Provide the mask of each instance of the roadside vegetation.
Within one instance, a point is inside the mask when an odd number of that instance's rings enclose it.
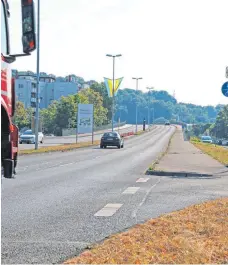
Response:
[[[23,155],[36,154],[43,153],[56,152],[60,151],[64,152],[65,151],[69,151],[80,148],[84,147],[95,146],[99,144],[101,142],[99,141],[94,141],[93,145],[91,142],[83,142],[76,144],[68,144],[56,146],[51,146],[43,147],[39,149],[35,150],[36,149],[20,150],[19,151],[19,155]]]
[[[120,234],[114,235],[100,244],[96,245],[90,250],[84,252],[77,257],[66,261],[65,264],[77,264],[81,263],[86,264],[153,264],[163,264],[228,264],[228,198],[223,198],[191,206],[182,210],[167,214],[155,219],[151,219],[144,224],[137,225],[128,231]]]
[[[212,144],[202,143],[198,138],[194,137],[192,138],[191,139],[191,143],[196,147],[205,153],[209,155],[221,163],[225,165],[228,165],[228,149],[224,148],[224,147]]]
[[[163,124],[167,121],[180,124],[184,126],[188,123],[200,124],[206,124],[206,127],[210,126],[214,124],[217,116],[225,106],[223,105],[219,105],[215,107],[211,106],[206,106],[204,107],[191,104],[178,103],[175,98],[165,91],[152,91],[150,94],[125,88],[118,91],[115,102],[115,120],[125,121],[129,124],[135,124],[135,114],[136,100],[138,103],[138,121],[141,125],[145,118],[148,123],[148,106],[150,106],[150,121],[156,124]],[[53,134],[61,137],[63,129],[75,129],[77,122],[77,107],[78,103],[87,103],[94,104],[94,124],[96,128],[110,123],[112,115],[112,99],[108,97],[108,94],[104,83],[98,83],[96,82],[86,89],[83,89],[76,94],[65,97],[61,97],[58,101],[54,101],[45,109],[40,109],[40,118],[44,134]],[[26,128],[32,128],[34,114],[32,108],[25,108],[22,102],[17,101],[15,115],[13,119],[14,123],[19,127],[19,130]],[[217,123],[215,130],[218,134],[223,131],[223,127],[224,115],[220,115],[220,119]]]

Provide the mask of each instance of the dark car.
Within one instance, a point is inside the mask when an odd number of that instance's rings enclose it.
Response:
[[[100,144],[100,148],[106,148],[108,146],[115,146],[119,148],[119,149],[124,147],[124,139],[118,134],[120,133],[114,132],[106,132],[108,133],[104,133],[101,139]]]

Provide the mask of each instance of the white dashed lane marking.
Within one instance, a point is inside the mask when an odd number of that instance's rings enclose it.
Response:
[[[146,182],[150,179],[148,178],[139,178],[139,180],[138,178],[136,182]]]
[[[139,187],[129,187],[121,194],[135,194],[139,189]]]
[[[116,211],[124,204],[108,204],[100,210],[96,213],[95,212],[94,216],[102,216],[106,217],[111,216],[115,213],[116,213]]]
[[[68,165],[72,165],[74,163],[69,163],[65,164],[61,164],[60,167]]]

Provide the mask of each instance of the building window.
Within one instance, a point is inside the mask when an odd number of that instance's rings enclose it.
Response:
[[[32,88],[36,88],[36,84],[34,83],[32,83]]]
[[[19,88],[23,88],[23,84],[19,84]]]
[[[36,98],[36,93],[32,92],[31,95],[32,98]]]

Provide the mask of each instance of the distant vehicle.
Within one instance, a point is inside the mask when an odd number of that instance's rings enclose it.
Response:
[[[222,145],[222,141],[223,140],[219,139],[217,140],[216,141],[217,146],[218,145]]]
[[[222,145],[224,146],[228,146],[228,140],[224,139],[222,141]]]
[[[19,142],[20,144],[24,143],[31,144],[29,143],[34,144],[35,144],[35,132],[34,134],[32,130],[27,130],[22,134],[20,135]],[[38,142],[43,143],[44,141],[44,136],[42,132],[39,132],[38,135]]]
[[[202,136],[201,138],[201,142],[208,143],[213,143],[212,138],[209,136]]]
[[[165,125],[170,125],[170,122],[166,122]]]
[[[48,134],[44,135],[47,136],[54,137],[54,134]]]
[[[106,132],[108,133],[104,133],[101,139],[100,144],[100,148],[106,148],[108,146],[115,146],[119,148],[119,149],[124,147],[124,141],[123,136],[122,138],[118,132]]]

